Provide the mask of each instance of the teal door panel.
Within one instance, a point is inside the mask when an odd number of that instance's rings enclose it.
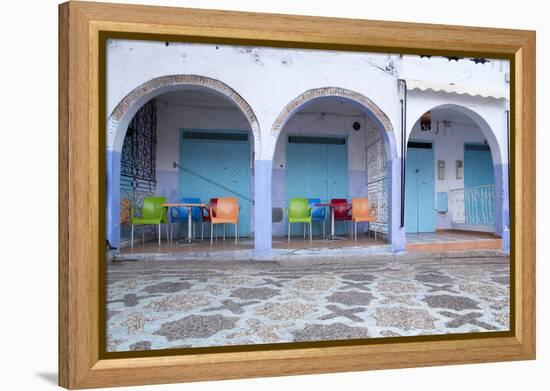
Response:
[[[180,148],[180,166],[183,170],[179,170],[179,191],[180,197],[198,197],[207,191],[207,183],[199,176],[193,175],[188,172],[205,173],[206,169],[205,149],[206,145],[202,143],[193,143],[193,147],[187,143]],[[204,203],[205,200],[200,197]]]
[[[250,147],[248,143],[236,143],[227,146],[225,157],[227,163],[224,169],[226,175],[225,182],[229,190],[225,193],[227,197],[235,197],[239,199],[239,205],[241,208],[239,218],[239,236],[248,236],[249,232],[249,223],[251,216],[251,203],[242,197],[243,195],[250,199],[250,180],[249,173]],[[234,227],[227,225],[227,229],[230,235],[234,235]]]
[[[418,233],[418,183],[416,162],[417,158],[415,149],[408,149],[407,153],[406,162],[405,196],[405,225],[406,233]]]
[[[286,182],[287,204],[290,198],[320,198],[322,202],[328,202],[333,198],[347,198],[348,186],[348,160],[347,147],[346,143],[337,145],[317,143],[286,143]],[[303,234],[303,224],[291,224],[291,235]],[[323,231],[320,223],[314,222],[313,227],[313,234],[318,235]],[[340,234],[344,232],[344,223],[336,223],[335,232]],[[330,229],[330,212],[327,208],[326,215],[326,223],[327,235]]]
[[[433,149],[429,148],[413,148],[409,147],[407,150],[406,165],[405,206],[405,227],[407,233],[431,232],[435,232],[435,193],[434,170],[434,156]]]
[[[250,194],[250,145],[248,140],[218,140],[213,137],[209,139],[191,139],[180,137],[180,156],[179,189],[180,197],[197,197],[207,204],[211,198],[230,197],[238,197],[240,209],[239,222],[239,236],[248,236],[251,209]],[[234,226],[226,225],[226,232],[227,236],[234,236]],[[218,234],[222,234],[222,226],[216,228]],[[180,136],[189,131],[183,130]],[[201,130],[201,134],[210,133]],[[217,130],[216,135],[221,133]]]
[[[348,161],[347,148],[340,145],[326,145],[328,158],[327,160],[328,178],[328,196],[331,198],[347,198],[348,190]]]
[[[465,188],[470,187],[488,185],[494,185],[494,175],[492,158],[490,150],[487,149],[483,150],[469,150],[466,148],[464,152],[464,184]]]
[[[465,144],[464,157],[464,186],[465,190],[464,199],[466,224],[494,224],[495,220],[495,212],[494,189],[487,186],[494,185],[494,174],[492,156],[489,147],[482,144]]]

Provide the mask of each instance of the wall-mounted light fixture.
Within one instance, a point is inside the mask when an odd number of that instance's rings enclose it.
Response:
[[[421,131],[427,131],[431,130],[431,121],[432,123],[431,116],[431,112],[429,111],[425,113],[422,116],[420,121]]]
[[[359,122],[355,121],[356,122],[353,122],[352,126],[355,131],[357,131],[361,128],[361,124]]]

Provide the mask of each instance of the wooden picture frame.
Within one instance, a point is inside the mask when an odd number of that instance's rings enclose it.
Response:
[[[281,15],[81,2],[71,2],[59,5],[59,384],[70,389],[95,387],[133,385],[394,368],[535,359],[535,32],[529,31]],[[99,64],[102,59],[100,41],[102,32],[117,34],[155,34],[160,39],[249,43],[287,47],[324,48],[383,52],[475,55],[509,59],[511,63],[511,195],[511,307],[512,313],[511,332],[505,335],[470,338],[449,337],[432,340],[389,339],[383,343],[289,348],[224,352],[208,352],[184,355],[119,358],[101,358],[99,346],[101,334],[100,282],[105,242],[103,238],[104,204],[103,188],[105,128],[98,113],[104,112],[105,98],[101,99]]]

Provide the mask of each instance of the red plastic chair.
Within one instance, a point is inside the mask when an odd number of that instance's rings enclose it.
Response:
[[[336,205],[341,204],[345,205],[339,206],[334,206],[334,221],[351,221],[352,217],[351,211],[353,207],[344,204],[349,203],[347,199],[332,199],[330,204]],[[346,233],[349,231],[346,223],[345,228]]]
[[[351,220],[352,215],[351,214],[352,207],[347,205],[344,205],[340,206],[335,206],[334,209],[334,216],[335,220]],[[330,203],[334,205],[343,204],[347,204],[349,203],[347,199],[332,199]]]

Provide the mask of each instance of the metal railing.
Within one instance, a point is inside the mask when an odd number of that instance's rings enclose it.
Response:
[[[495,185],[484,185],[451,190],[449,199],[451,216],[452,223],[457,224],[480,225],[495,225],[495,209],[496,205],[495,200]]]

